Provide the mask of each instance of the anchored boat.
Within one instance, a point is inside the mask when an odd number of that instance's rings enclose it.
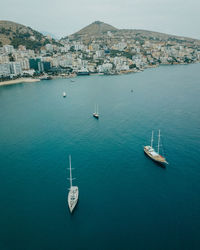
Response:
[[[165,158],[161,155],[159,151],[160,151],[160,131],[159,129],[158,138],[158,146],[157,153],[153,147],[153,138],[154,134],[152,130],[151,146],[144,146],[144,152],[153,160],[159,163],[164,164],[168,164],[168,163]]]
[[[94,118],[99,119],[98,106],[96,103],[95,108],[95,112],[93,113],[93,117],[96,117]]]
[[[77,75],[80,76],[89,75],[90,73],[87,68],[81,68],[81,69],[77,71]]]
[[[78,201],[79,193],[79,191],[78,186],[73,186],[72,183],[72,179],[71,164],[71,155],[69,155],[69,161],[70,179],[69,177],[70,182],[70,186],[68,196],[68,204],[70,212],[72,213]]]

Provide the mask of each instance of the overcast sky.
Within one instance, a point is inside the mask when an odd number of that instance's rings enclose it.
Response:
[[[0,20],[8,20],[20,23],[31,27],[39,31],[46,31],[54,34],[59,37],[71,34],[79,30],[85,26],[97,20],[105,22],[119,28],[124,28],[143,29],[167,33],[170,34],[186,36],[200,39],[200,0],[192,0],[188,1],[184,0],[73,0],[9,0],[2,0],[0,4]]]

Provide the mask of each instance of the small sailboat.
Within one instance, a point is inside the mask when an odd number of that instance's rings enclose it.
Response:
[[[70,182],[70,186],[68,196],[68,204],[70,212],[72,213],[78,201],[79,191],[78,186],[73,186],[72,184],[72,180],[71,165],[71,155],[69,155],[69,161],[70,179],[69,177]]]
[[[63,92],[63,97],[66,97],[66,92]]]
[[[160,154],[160,129],[158,135],[158,140],[157,153],[153,147],[153,139],[154,133],[152,130],[151,145],[152,146],[144,146],[144,152],[153,160],[159,163],[164,164],[168,164],[168,163],[165,158],[161,155]]]
[[[99,119],[98,106],[96,103],[95,108],[95,112],[93,113],[93,117],[96,117],[94,118]]]

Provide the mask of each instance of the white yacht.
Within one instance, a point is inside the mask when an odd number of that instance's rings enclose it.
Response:
[[[79,193],[79,191],[78,186],[73,186],[72,184],[72,180],[71,165],[71,155],[69,155],[69,161],[70,179],[69,177],[70,182],[70,186],[68,196],[68,204],[70,212],[72,213],[78,201]]]
[[[152,130],[151,146],[144,146],[144,152],[153,160],[159,163],[165,164],[169,164],[168,163],[165,158],[161,155],[160,154],[159,152],[160,148],[160,129],[158,135],[158,140],[157,153],[153,147],[153,138],[154,134]]]
[[[78,76],[89,75],[90,73],[87,68],[82,67],[81,69],[77,71],[77,74]]]
[[[95,108],[95,112],[93,113],[93,117],[96,117],[94,118],[99,119],[98,106],[96,103]]]
[[[66,92],[63,92],[63,97],[66,97]]]

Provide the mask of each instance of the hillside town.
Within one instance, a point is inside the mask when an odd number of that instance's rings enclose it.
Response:
[[[49,79],[56,77],[70,77],[78,75],[101,74],[119,74],[142,71],[147,68],[170,64],[184,64],[200,62],[200,48],[199,44],[183,42],[179,42],[172,40],[163,41],[152,37],[149,39],[134,39],[130,37],[122,36],[115,36],[115,33],[108,31],[100,38],[92,38],[86,42],[80,39],[73,39],[69,37],[61,40],[56,44],[49,43],[37,50],[27,49],[24,45],[20,45],[16,48],[11,45],[3,45],[0,49],[0,77],[1,81],[23,77],[29,77]],[[51,36],[47,38],[51,41]]]

